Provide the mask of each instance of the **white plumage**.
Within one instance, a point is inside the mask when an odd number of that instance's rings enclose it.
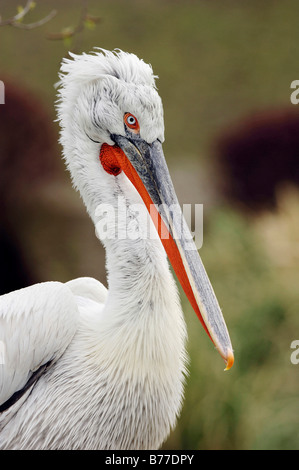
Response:
[[[170,272],[165,251],[159,238],[149,239],[142,236],[144,227],[130,207],[135,203],[142,204],[145,220],[152,223],[142,199],[134,185],[122,170],[116,177],[105,170],[98,159],[103,142],[114,147],[113,136],[129,136],[122,117],[128,112],[137,117],[140,128],[138,139],[148,143],[164,141],[164,130],[162,104],[157,92],[151,67],[131,53],[101,51],[63,61],[59,87],[58,114],[61,125],[61,139],[64,157],[74,185],[80,192],[89,214],[96,225],[96,209],[101,203],[110,204],[116,212],[121,210],[118,203],[119,196],[125,201],[126,212],[138,236],[133,239],[104,239],[109,291],[95,279],[81,278],[66,283],[50,282],[35,285],[0,297],[0,339],[5,345],[5,361],[0,370],[0,449],[157,449],[167,437],[176,420],[182,404],[186,356],[185,348],[186,330],[175,283]],[[14,395],[28,385],[29,380],[29,386],[20,398]]]

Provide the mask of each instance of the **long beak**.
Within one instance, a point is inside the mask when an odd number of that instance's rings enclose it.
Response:
[[[179,205],[164,156],[161,143],[157,140],[150,145],[139,137],[133,139],[118,135],[112,135],[111,137],[121,151],[117,151],[117,158],[120,166],[140,194],[153,220],[171,264],[184,291],[204,328],[226,363],[226,371],[232,367],[234,360],[233,350],[226,325],[212,287]],[[152,212],[155,207],[156,214]],[[166,232],[170,236],[165,236]]]

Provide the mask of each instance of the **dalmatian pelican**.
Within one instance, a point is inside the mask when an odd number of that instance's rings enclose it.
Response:
[[[99,208],[108,207],[114,211],[106,211],[106,236],[98,229],[96,233],[105,247],[108,290],[94,278],[81,278],[65,282],[45,282],[0,296],[0,340],[3,347],[3,362],[0,366],[0,449],[158,449],[174,427],[182,406],[186,368],[186,329],[176,285],[168,264],[167,256],[187,297],[214,345],[224,359],[227,370],[232,366],[234,358],[227,328],[210,282],[179,206],[163,153],[164,127],[162,103],[156,88],[152,67],[132,53],[101,50],[81,55],[72,54],[62,62],[58,86],[57,113],[61,128],[60,140],[64,158],[75,188],[80,192],[88,213],[96,227],[102,220]],[[128,225],[127,236],[113,236],[123,223]],[[146,226],[152,228],[158,236],[147,236]]]

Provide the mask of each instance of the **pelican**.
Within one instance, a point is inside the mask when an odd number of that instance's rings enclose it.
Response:
[[[3,295],[0,299],[0,335],[3,363],[0,367],[0,449],[158,449],[175,425],[182,406],[186,368],[186,328],[176,285],[168,263],[167,256],[190,302],[228,369],[232,366],[234,356],[227,328],[213,290],[180,209],[163,154],[164,126],[162,103],[156,88],[152,67],[130,52],[95,50],[88,54],[74,55],[62,61],[58,86],[57,110],[64,158],[75,188],[80,194],[105,248],[108,290],[94,278],[81,278],[65,282],[45,282]],[[106,234],[98,226],[103,219],[99,215],[102,206],[107,207]],[[127,236],[120,236],[114,231],[124,224],[128,224]],[[147,224],[159,236],[147,236]]]

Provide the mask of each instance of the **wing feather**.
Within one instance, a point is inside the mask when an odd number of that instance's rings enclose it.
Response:
[[[79,312],[74,294],[67,285],[57,282],[46,282],[38,284],[4,295],[0,297],[0,338],[1,352],[0,357],[2,364],[0,364],[0,405],[7,401],[13,394],[24,387],[34,372],[49,361],[56,361],[63,353],[72,339],[76,331],[79,318]]]

